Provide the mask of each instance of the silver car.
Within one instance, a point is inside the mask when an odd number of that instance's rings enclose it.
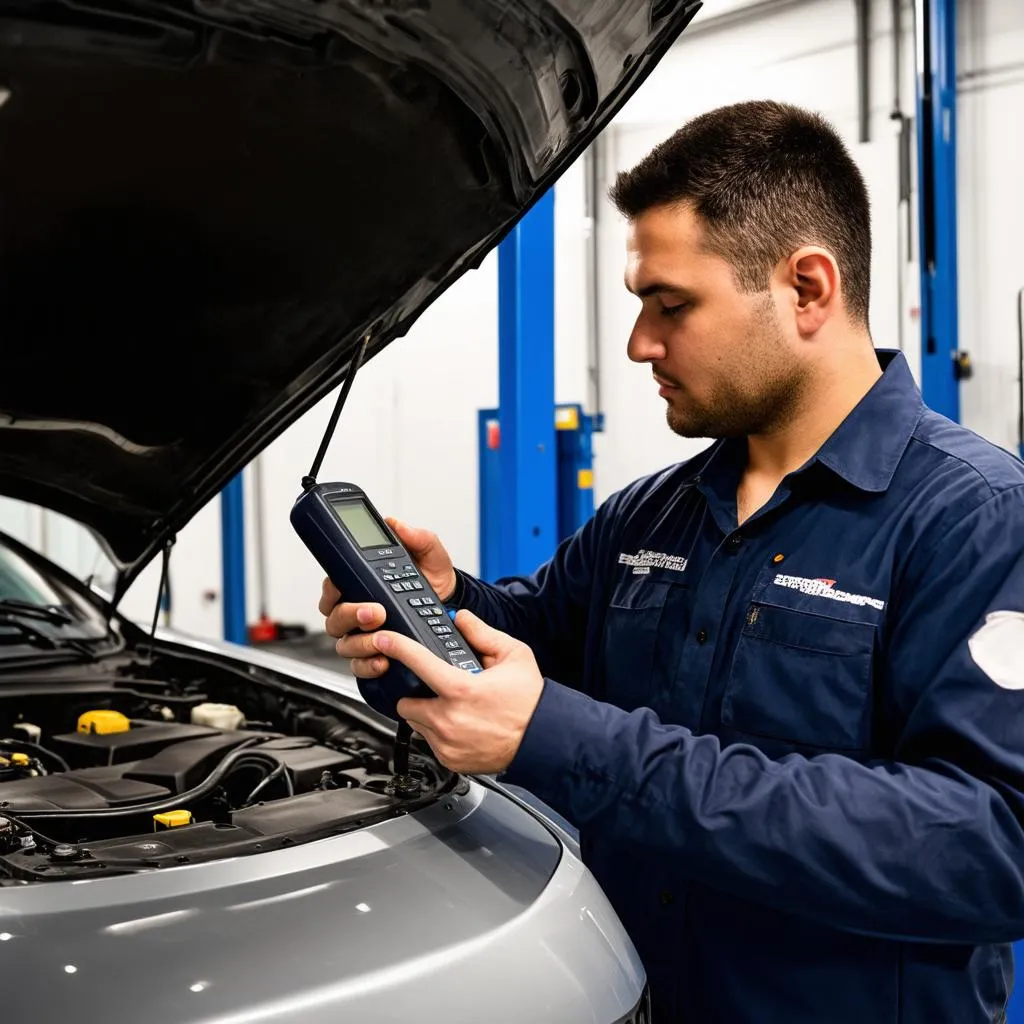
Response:
[[[0,493],[62,512],[92,530],[118,571],[108,598],[10,537],[0,536],[0,960],[7,1016],[26,1020],[238,1024],[269,1021],[646,1023],[645,976],[632,945],[566,831],[530,796],[447,771],[415,742],[402,786],[395,783],[395,724],[367,708],[350,677],[256,649],[201,642],[132,623],[116,609],[127,587],[235,473],[343,378],[357,342],[369,335],[371,356],[404,331],[441,290],[483,257],[611,118],[695,14],[697,3],[659,0],[6,0],[0,7]]]

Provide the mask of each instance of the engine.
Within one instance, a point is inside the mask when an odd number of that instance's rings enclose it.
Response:
[[[429,757],[414,752],[399,788],[392,762],[393,738],[351,715],[252,683],[242,688],[230,673],[211,687],[157,680],[115,679],[91,694],[36,690],[21,700],[0,701],[0,880],[78,877],[187,863],[268,850],[361,827],[434,800],[452,777]]]

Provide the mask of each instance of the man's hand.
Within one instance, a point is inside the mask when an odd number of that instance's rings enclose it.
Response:
[[[384,624],[386,614],[382,605],[375,603],[340,603],[342,595],[330,580],[324,579],[319,606],[320,613],[325,616],[325,631],[331,636],[340,638],[336,648],[340,656],[352,659],[352,671],[359,678],[375,678],[387,671],[388,663],[374,648],[370,634]],[[393,518],[386,518],[387,522],[442,602],[450,597],[456,587],[456,578],[452,560],[436,534],[423,529],[411,527]]]
[[[398,713],[428,742],[438,760],[452,771],[490,775],[506,768],[514,758],[541,695],[544,682],[531,650],[524,644],[492,628],[464,609],[456,617],[456,624],[481,660],[485,671],[473,673],[453,667],[419,643],[389,631],[375,632],[370,640],[377,651],[404,664],[437,694],[436,698],[403,698],[397,705]]]

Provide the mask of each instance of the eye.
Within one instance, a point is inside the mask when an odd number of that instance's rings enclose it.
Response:
[[[661,307],[660,312],[661,315],[670,317],[677,316],[686,311],[690,305],[689,303],[682,303],[672,306],[665,306]]]

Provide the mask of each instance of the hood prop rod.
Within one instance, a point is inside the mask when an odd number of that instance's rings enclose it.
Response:
[[[316,479],[357,373],[363,361],[370,339],[368,332],[363,337],[350,361],[347,374],[309,473],[302,478],[302,488],[307,491],[316,486]],[[396,794],[402,796],[414,796],[419,792],[420,786],[417,779],[409,774],[409,764],[412,729],[407,721],[401,720],[396,731],[393,759],[393,784]]]
[[[307,491],[316,485],[316,478],[319,472],[327,450],[336,428],[337,424],[358,370],[362,363],[371,335],[367,333],[361,340],[349,363],[348,372],[320,445],[308,474],[302,478],[303,489]]]
[[[167,541],[162,552],[161,569],[153,617],[149,634],[148,653],[149,664],[152,664],[155,641],[155,636],[162,604],[169,579],[169,565],[171,553],[176,538],[172,536]]]

